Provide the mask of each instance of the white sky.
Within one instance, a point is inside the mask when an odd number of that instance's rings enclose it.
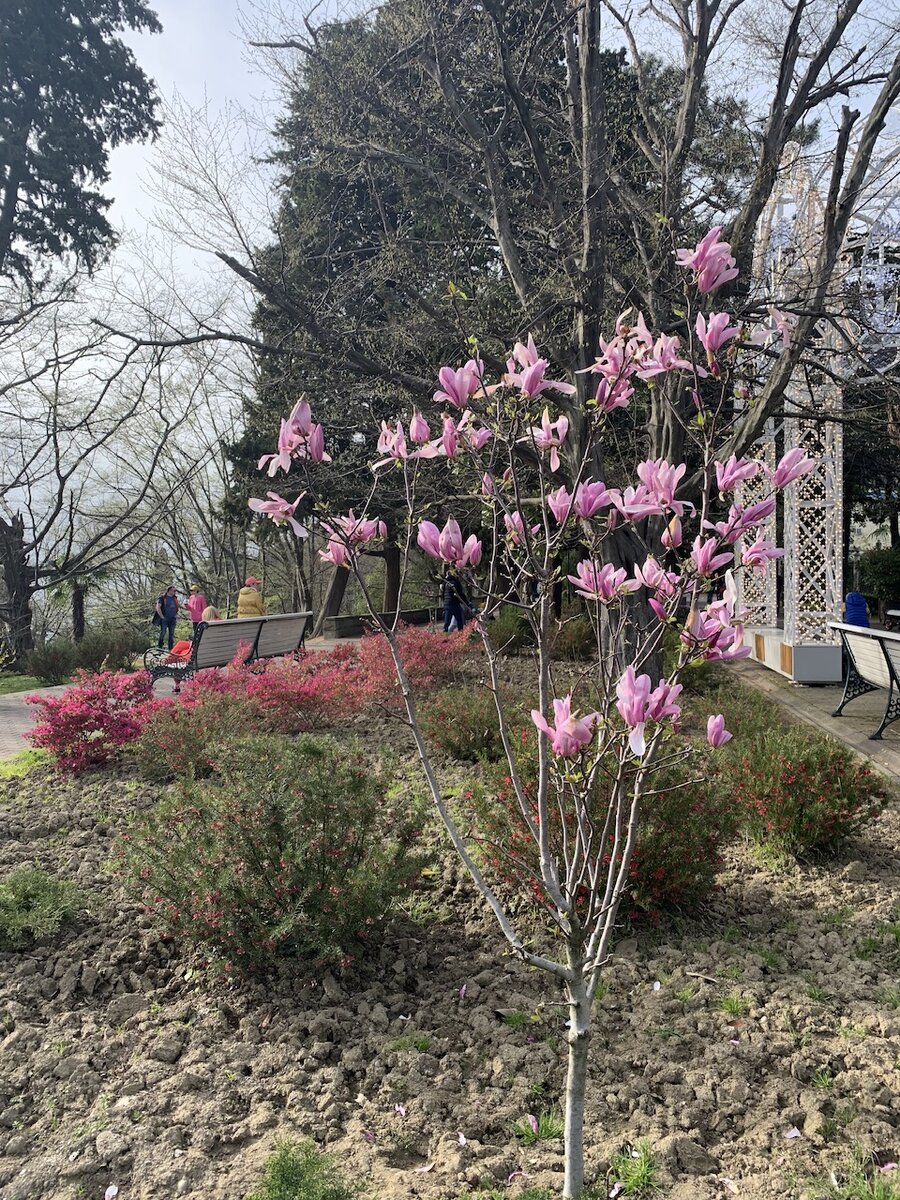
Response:
[[[238,17],[238,0],[149,0],[163,26],[162,34],[127,35],[142,70],[154,79],[164,104],[179,94],[193,106],[200,106],[207,100],[212,110],[219,111],[229,100],[256,109],[271,98],[272,86],[270,81],[249,66]],[[152,214],[153,204],[145,189],[153,151],[150,146],[134,145],[115,149],[110,158],[111,178],[105,192],[115,200],[110,215],[114,224],[141,233]]]

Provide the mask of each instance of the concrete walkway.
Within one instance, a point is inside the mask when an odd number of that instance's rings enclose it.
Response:
[[[796,684],[776,673],[748,659],[727,667],[744,683],[762,692],[798,721],[803,721],[843,741],[854,750],[871,761],[886,774],[900,782],[900,722],[888,728],[879,741],[869,740],[869,735],[880,725],[887,697],[885,691],[872,692],[851,702],[838,719],[830,715],[839,703],[843,690],[841,685],[806,686]]]
[[[0,695],[0,760],[11,759],[30,746],[25,737],[35,722],[38,711],[34,706],[25,703],[25,697],[30,694],[53,695],[59,694],[66,689],[63,685]],[[352,643],[359,639],[326,639],[320,638],[307,643],[307,649],[314,652],[327,651],[340,644]],[[157,696],[172,694],[174,686],[172,679],[160,679],[153,690]]]

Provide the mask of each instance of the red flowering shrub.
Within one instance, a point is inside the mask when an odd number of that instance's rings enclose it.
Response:
[[[399,654],[412,686],[418,689],[430,688],[452,679],[469,647],[469,633],[462,631],[446,634],[434,630],[430,627],[401,626],[397,638]],[[363,638],[357,646],[357,656],[362,705],[374,703],[392,705],[400,704],[401,695],[389,646],[385,638],[377,633]]]
[[[94,675],[81,671],[76,677],[76,683],[58,696],[30,695],[25,700],[41,709],[39,721],[27,736],[34,746],[47,750],[52,755],[57,766],[75,772],[106,762],[115,757],[122,746],[136,737],[141,729],[140,706],[152,698],[150,678],[146,673],[124,674],[106,672]]]
[[[885,804],[884,783],[853,752],[834,740],[800,726],[782,731],[771,731],[755,743],[752,755],[745,755],[733,775],[733,794],[747,833],[755,841],[781,854],[799,855],[835,849],[881,812]]]
[[[639,821],[638,843],[629,867],[628,901],[630,917],[657,921],[665,911],[691,909],[708,896],[714,886],[722,849],[737,832],[730,799],[715,782],[690,782],[704,771],[695,760],[664,768],[654,776],[654,794],[645,797]],[[480,844],[483,864],[499,884],[530,891],[537,905],[546,903],[535,843],[521,815],[505,762],[488,773],[484,786],[465,792],[464,805],[471,814],[475,840]],[[520,777],[529,797],[536,796],[536,772],[535,730],[525,727],[518,730]],[[563,820],[555,800],[550,800],[551,842],[561,851]],[[608,799],[602,770],[597,788],[595,825],[604,823]],[[574,817],[566,811],[566,824],[569,837],[573,834]],[[615,849],[610,835],[606,864]],[[537,805],[533,802],[531,816],[537,822]]]
[[[413,885],[428,858],[417,849],[422,817],[407,798],[387,799],[390,781],[352,745],[306,736],[292,739],[270,735],[234,741],[209,782],[183,784],[178,792],[136,823],[117,848],[122,873],[170,933],[223,958],[227,969],[252,970],[277,955],[294,954],[318,961],[342,956],[354,950],[382,922],[392,903]]]

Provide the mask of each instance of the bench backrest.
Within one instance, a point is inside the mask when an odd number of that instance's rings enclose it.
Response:
[[[312,615],[310,611],[301,613],[281,614],[267,617],[260,631],[256,647],[256,658],[268,658],[291,654],[298,650],[304,638],[308,622]]]
[[[194,665],[197,670],[225,666],[231,662],[241,644],[246,644],[249,656],[253,653],[263,622],[263,618],[236,618],[208,623],[198,631],[199,639],[194,652]]]
[[[840,632],[844,645],[851,656],[858,675],[866,682],[878,687],[889,688],[892,682],[891,669],[900,670],[900,635],[878,630],[869,630],[855,626],[833,623],[829,627]]]

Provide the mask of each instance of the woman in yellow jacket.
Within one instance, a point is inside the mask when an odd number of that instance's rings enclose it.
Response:
[[[251,576],[246,578],[244,587],[239,590],[237,601],[237,616],[240,618],[266,615],[263,599],[257,589],[261,581]]]

